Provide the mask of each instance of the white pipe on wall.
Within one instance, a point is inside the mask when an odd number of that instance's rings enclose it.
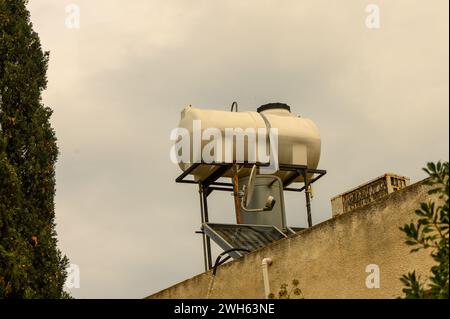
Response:
[[[268,299],[271,292],[270,291],[270,287],[268,270],[268,266],[272,264],[272,259],[270,258],[264,258],[262,261],[261,265],[262,269],[263,279],[264,289],[265,299]]]

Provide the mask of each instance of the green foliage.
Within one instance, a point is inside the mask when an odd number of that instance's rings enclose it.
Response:
[[[49,53],[42,50],[38,35],[33,30],[25,0],[0,0],[0,298],[59,298],[67,296],[63,291],[68,261],[57,248],[54,217],[55,167],[58,153],[55,134],[49,122],[52,111],[41,103],[41,94],[47,83],[46,75]]]
[[[443,201],[442,205],[430,201],[426,203],[421,203],[420,208],[414,211],[419,218],[417,223],[413,223],[407,224],[400,228],[407,236],[406,244],[412,247],[411,252],[416,252],[422,249],[427,249],[431,250],[431,256],[436,263],[431,269],[431,274],[428,280],[422,280],[416,275],[415,271],[402,276],[401,281],[406,287],[402,290],[405,294],[405,298],[419,298],[423,299],[427,298],[449,298],[449,162],[439,163],[428,163],[424,171],[430,176],[426,183],[432,186],[428,194],[437,194],[439,198]]]
[[[298,286],[299,286],[299,282],[297,279],[293,279],[295,280],[292,280],[292,286],[289,290],[288,284],[282,284],[277,294],[278,299],[294,299],[290,297],[297,296],[297,299],[304,299],[303,294],[301,290]],[[270,293],[268,297],[270,298],[268,299],[274,299],[277,297],[272,293]]]

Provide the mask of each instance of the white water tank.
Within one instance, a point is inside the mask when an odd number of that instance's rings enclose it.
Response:
[[[195,138],[194,133],[194,120],[201,120],[196,125],[201,124],[201,129],[202,135],[205,129],[211,128],[218,129],[223,140],[222,147],[222,156],[216,160],[219,162],[227,162],[225,156],[225,133],[226,129],[234,129],[239,128],[245,130],[250,128],[257,131],[258,127],[267,131],[271,128],[278,128],[278,160],[279,164],[288,164],[305,165],[309,168],[316,169],[320,158],[321,142],[320,136],[318,128],[312,120],[292,114],[288,105],[280,103],[271,103],[259,107],[256,112],[235,112],[207,109],[202,109],[189,106],[183,109],[180,122],[179,127],[188,130],[191,142],[190,155],[190,161],[180,163],[180,168],[183,170],[187,169],[196,158],[193,151],[192,142]],[[209,175],[211,169],[216,169],[213,167],[204,167],[195,170],[195,176],[197,180],[202,178],[202,175]],[[242,160],[249,161],[249,155],[247,150],[242,158],[236,158],[236,147],[237,143],[235,141],[234,146],[233,160]],[[252,149],[252,145],[248,144],[249,139],[245,137],[244,144],[244,150]],[[244,176],[249,174],[249,170],[244,169],[240,172],[239,176]],[[210,142],[210,139],[201,141],[201,149]],[[274,174],[283,178],[286,173],[278,172]],[[302,181],[301,176],[295,181]],[[266,145],[266,150],[269,151],[269,145]],[[268,136],[265,141],[269,142]],[[261,159],[257,156],[256,161]]]

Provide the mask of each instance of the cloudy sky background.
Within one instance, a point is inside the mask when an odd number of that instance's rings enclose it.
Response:
[[[318,223],[331,217],[330,197],[386,172],[393,172],[411,177],[414,182],[426,177],[420,170],[428,160],[448,160],[448,102],[448,1],[403,0],[389,1],[287,1],[217,1],[79,0],[75,1],[31,0],[29,6],[35,30],[39,32],[44,49],[51,51],[48,75],[49,85],[43,97],[46,105],[54,109],[52,122],[57,134],[60,153],[57,169],[57,228],[61,249],[81,271],[81,288],[71,290],[73,296],[80,298],[140,298],[203,271],[201,238],[193,232],[199,229],[199,207],[196,187],[174,184],[174,178],[181,172],[169,159],[169,133],[177,124],[183,107],[187,105],[228,110],[232,101],[238,101],[240,110],[254,110],[261,104],[278,101],[288,103],[294,113],[313,119],[320,128],[322,137],[322,155],[319,167],[328,170],[328,174],[316,184],[313,204],[313,222]],[[221,222],[233,222],[234,212],[230,194],[212,194],[210,206],[211,219]],[[307,225],[303,196],[287,194],[288,223],[295,226]],[[72,2],[80,6],[82,26],[77,30],[65,28],[66,6]],[[381,29],[368,29],[365,25],[368,3],[378,4],[381,11]]]

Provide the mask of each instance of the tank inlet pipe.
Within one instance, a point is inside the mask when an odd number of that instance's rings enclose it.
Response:
[[[268,299],[271,292],[270,291],[270,287],[268,269],[269,265],[273,264],[272,263],[272,259],[270,258],[264,258],[262,261],[261,265],[262,269],[263,279],[265,299]]]

